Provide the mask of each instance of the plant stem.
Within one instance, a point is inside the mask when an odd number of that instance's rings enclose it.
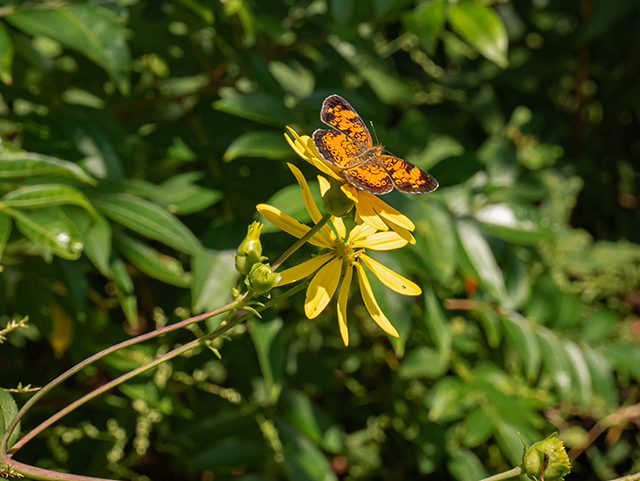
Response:
[[[640,473],[634,473],[636,474],[624,476],[616,479],[610,481],[635,481],[640,480]]]
[[[7,448],[8,440],[18,423],[30,408],[41,398],[55,387],[85,367],[113,352],[126,347],[139,343],[184,327],[191,324],[231,310],[241,305],[246,296],[246,294],[226,305],[217,309],[176,323],[140,336],[133,338],[110,347],[88,358],[70,369],[46,385],[30,398],[23,406],[9,424],[0,442],[0,460],[2,455],[7,452]],[[22,443],[20,439],[16,444]]]
[[[522,467],[518,466],[508,471],[501,473],[485,478],[480,481],[498,481],[516,477],[522,473]]]
[[[297,250],[325,225],[331,218],[331,214],[327,214],[325,213],[318,223],[313,226],[304,236],[299,239],[276,260],[272,266],[272,270],[276,270],[281,264]]]
[[[223,323],[214,331],[202,337],[183,345],[148,363],[121,376],[103,385],[67,406],[43,422],[18,441],[10,450],[8,454],[12,455],[16,452],[30,440],[42,431],[78,407],[114,387],[164,362],[180,355],[208,341],[216,338],[233,327],[248,319],[255,314],[250,311],[246,311],[245,313],[228,323]],[[255,311],[262,311],[291,296],[305,287],[305,283],[301,283],[279,296],[267,302],[262,306],[256,307]]]

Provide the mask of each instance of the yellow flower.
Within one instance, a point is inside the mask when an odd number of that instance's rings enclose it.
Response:
[[[285,134],[285,138],[296,153],[305,160],[313,165],[325,174],[342,183],[342,189],[345,194],[354,201],[356,208],[356,220],[359,224],[363,222],[378,230],[387,231],[389,227],[410,243],[416,244],[411,232],[416,229],[411,220],[384,202],[376,195],[361,190],[348,183],[338,167],[326,161],[318,152],[310,136],[300,136],[292,129],[287,127],[293,138]]]
[[[280,273],[282,277],[277,286],[285,285],[302,279],[315,272],[307,290],[305,302],[305,313],[308,318],[314,318],[322,312],[335,293],[342,277],[337,303],[339,327],[345,346],[349,341],[346,313],[348,296],[354,268],[357,273],[361,294],[366,308],[376,323],[388,334],[398,338],[398,333],[379,307],[375,299],[363,265],[376,275],[384,285],[401,294],[415,296],[422,292],[417,285],[394,272],[365,254],[365,249],[378,250],[390,250],[404,247],[408,242],[397,233],[386,231],[381,232],[366,223],[358,224],[347,234],[343,219],[332,217],[333,230],[326,224],[308,240],[311,244],[324,248],[321,253],[297,266],[287,269]],[[311,229],[271,205],[261,204],[256,207],[261,215],[284,231],[300,239]],[[289,164],[301,188],[305,205],[314,223],[318,223],[322,216],[314,201],[307,183],[299,169]],[[329,182],[319,175],[320,187],[323,194],[330,188]]]

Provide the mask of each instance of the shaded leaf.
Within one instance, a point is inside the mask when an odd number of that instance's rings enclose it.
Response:
[[[270,125],[283,126],[294,122],[293,116],[281,100],[264,93],[256,93],[246,94],[234,93],[215,102],[212,106],[216,109],[226,113],[258,122]]]
[[[14,49],[13,42],[6,28],[2,22],[0,22],[0,81],[7,85],[12,85],[12,73]]]
[[[0,263],[1,263],[3,253],[11,232],[11,219],[9,215],[3,212],[0,212]],[[0,273],[2,269],[1,264],[0,264]]]
[[[238,275],[233,257],[234,251],[216,251],[203,249],[191,258],[191,266],[193,274],[192,295],[192,309],[195,314],[213,310],[226,304],[231,299],[230,289]]]
[[[532,380],[537,376],[541,361],[541,353],[533,330],[526,319],[517,313],[513,313],[502,317],[505,335],[523,361],[524,369],[528,379]]]
[[[279,159],[291,156],[292,151],[285,140],[281,133],[272,131],[256,131],[246,133],[235,139],[227,149],[223,157],[224,161],[228,162],[240,157],[262,157],[270,159]]]
[[[157,197],[153,197],[159,204],[164,206],[171,212],[177,215],[185,215],[201,211],[211,206],[223,198],[223,193],[219,191],[206,188],[194,184],[194,182],[202,178],[202,174],[197,172],[187,172],[189,173],[180,174],[173,176],[161,184],[159,191],[161,195]]]
[[[451,24],[461,37],[475,48],[483,55],[503,68],[508,66],[507,54],[508,42],[506,29],[501,19],[490,7],[472,1],[450,4],[447,13]]]
[[[142,235],[161,242],[181,252],[193,255],[202,248],[198,240],[178,219],[161,207],[153,203],[128,194],[106,194],[95,197],[94,204],[111,219]]]
[[[45,36],[58,41],[64,45],[80,52],[105,69],[122,93],[126,95],[129,91],[129,72],[130,54],[125,35],[125,29],[107,15],[107,11],[93,4],[71,4],[63,7],[53,8],[45,8],[19,9],[4,17],[9,23],[28,34]]]
[[[95,185],[96,181],[77,165],[73,163],[48,156],[30,152],[0,152],[0,178],[31,177],[41,175],[55,175],[67,177],[71,177],[90,184]]]
[[[0,386],[0,438],[4,435],[8,426],[18,413],[18,408],[16,403],[10,393],[7,392]],[[16,441],[20,434],[20,424],[19,422],[10,437],[7,448],[10,448]]]
[[[91,261],[104,276],[109,276],[109,261],[111,253],[112,243],[112,229],[107,219],[102,214],[97,214],[94,224],[85,235],[85,239],[84,252]]]
[[[37,245],[66,259],[74,260],[80,257],[83,247],[83,241],[78,235],[71,220],[59,208],[51,207],[39,209],[34,211],[30,210],[9,209],[5,211],[14,218],[17,228],[28,238]]]
[[[184,272],[181,262],[174,258],[163,254],[141,242],[123,233],[118,233],[114,237],[116,247],[130,262],[147,275],[160,281],[180,287],[189,287],[191,284],[191,275]]]
[[[130,325],[134,327],[138,325],[138,317],[137,300],[134,291],[133,281],[127,271],[125,263],[116,255],[112,253],[112,259],[109,265],[109,277],[113,282],[117,288],[116,293],[117,298],[122,308],[126,318]]]
[[[95,218],[97,214],[93,206],[82,192],[70,186],[62,184],[39,184],[37,185],[27,186],[13,190],[0,199],[3,204],[13,208],[31,209],[61,205],[76,205],[82,207]]]

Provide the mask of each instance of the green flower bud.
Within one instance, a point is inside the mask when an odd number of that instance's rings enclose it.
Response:
[[[236,268],[242,274],[248,275],[253,265],[267,259],[266,257],[262,257],[262,248],[260,240],[260,236],[263,225],[257,221],[248,226],[247,235],[238,248],[236,257],[234,256]]]
[[[342,191],[340,183],[335,182],[323,196],[323,207],[324,211],[336,217],[344,217],[351,211],[354,206],[354,202]]]
[[[258,294],[264,294],[268,292],[277,285],[281,278],[280,274],[274,272],[268,264],[257,263],[252,266],[249,274],[245,280],[245,284],[252,289]]]
[[[557,437],[557,432],[542,441],[539,441],[527,449],[525,443],[525,452],[523,456],[523,468],[527,475],[532,480],[537,481],[542,478],[546,481],[550,481],[563,480],[565,475],[569,474],[571,470],[571,465],[562,442]]]

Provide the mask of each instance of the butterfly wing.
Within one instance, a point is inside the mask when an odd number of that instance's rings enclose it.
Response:
[[[339,167],[346,168],[355,160],[362,157],[363,150],[356,141],[344,133],[336,130],[317,129],[313,135],[313,140],[314,144],[320,153],[326,160]]]
[[[331,95],[324,100],[321,111],[321,121],[354,139],[364,147],[368,149],[373,147],[373,141],[365,123],[349,103],[344,99],[337,95]]]
[[[380,195],[390,192],[394,188],[394,184],[389,174],[384,167],[375,161],[370,160],[362,163],[357,166],[344,171],[344,174],[348,181],[357,188],[373,194]]]
[[[416,166],[400,158],[390,155],[380,155],[384,168],[388,173],[394,185],[399,191],[407,193],[426,193],[431,192],[437,189],[439,185],[436,179]]]

